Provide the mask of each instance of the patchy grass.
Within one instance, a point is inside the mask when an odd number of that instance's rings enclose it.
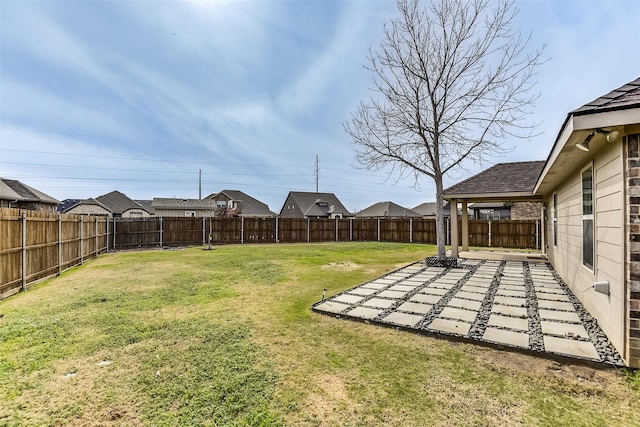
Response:
[[[611,426],[640,425],[640,382],[635,372],[597,369],[553,361],[333,318],[313,313],[309,306],[321,299],[323,287],[329,296],[434,253],[432,246],[377,243],[312,244],[223,246],[207,252],[197,248],[175,251],[124,252],[106,255],[0,303],[0,425],[144,425],[317,426],[530,425]]]

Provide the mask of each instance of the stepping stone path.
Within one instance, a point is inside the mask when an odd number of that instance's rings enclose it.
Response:
[[[409,329],[417,332],[439,334],[492,343],[498,345],[601,362],[618,366],[624,366],[620,356],[599,327],[596,320],[586,311],[580,302],[548,263],[520,261],[461,260],[457,268],[430,267],[421,262],[413,264],[319,302],[313,306],[313,310],[325,314]]]

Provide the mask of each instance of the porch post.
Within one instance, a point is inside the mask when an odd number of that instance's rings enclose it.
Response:
[[[458,238],[458,219],[457,208],[458,200],[453,198],[450,202],[451,227],[451,255],[454,259],[458,257],[458,247],[459,243]]]
[[[461,203],[462,209],[462,248],[463,251],[469,251],[469,227],[467,209],[467,201],[463,199]]]

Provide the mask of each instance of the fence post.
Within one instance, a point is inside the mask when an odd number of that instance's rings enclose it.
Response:
[[[115,252],[116,248],[116,218],[117,217],[113,216],[113,249]]]
[[[26,291],[27,287],[26,286],[26,260],[27,246],[26,248],[27,240],[27,232],[26,228],[27,220],[26,212],[22,212],[22,291]]]
[[[539,248],[539,220],[536,220],[536,243],[535,241],[536,250],[540,249]]]
[[[94,248],[94,252],[95,258],[97,258],[99,250],[98,252],[98,218],[96,217],[94,217],[94,224],[95,222],[94,229],[94,242],[95,240]]]
[[[84,247],[83,225],[83,217],[81,214],[79,223],[80,225],[80,265],[84,264],[83,263]]]
[[[160,228],[159,233],[159,245],[162,249],[163,245],[163,218],[161,217],[159,217],[159,224]]]
[[[109,223],[108,216],[106,216],[105,219],[105,241],[106,251],[108,254],[109,250],[110,235],[109,230]]]
[[[489,218],[488,223],[488,246],[491,247],[492,245],[492,229],[491,224],[492,226],[492,222]]]
[[[275,219],[275,242],[278,243],[279,243],[279,219],[277,216]]]
[[[206,236],[205,238],[206,230],[206,226],[205,217],[203,214],[202,219],[202,245],[205,245],[206,241]]]
[[[245,243],[244,242],[244,217],[241,217],[241,244]]]
[[[353,241],[353,218],[349,218],[349,241]]]
[[[335,221],[335,239],[337,243],[338,241],[339,228],[338,223],[338,219],[336,216]]]
[[[381,233],[380,228],[380,218],[378,218],[377,221],[377,241],[379,242],[381,238],[380,233]]]
[[[413,243],[413,222],[411,217],[409,218],[410,232],[410,240],[409,238],[410,243]]]
[[[306,238],[307,244],[310,240],[310,219],[311,218],[307,217],[307,234]]]
[[[58,267],[58,271],[57,276],[61,275],[62,269],[62,220],[60,212],[58,215]]]

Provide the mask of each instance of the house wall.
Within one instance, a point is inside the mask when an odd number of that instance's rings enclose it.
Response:
[[[155,207],[155,217],[186,217],[185,212],[195,212],[195,217],[210,217],[215,215],[212,209],[205,209],[185,208],[175,209],[165,208],[161,208]]]
[[[69,214],[90,215],[101,216],[105,216],[112,217],[111,213],[105,209],[99,206],[95,205],[78,205],[69,210],[64,213]]]
[[[640,134],[633,134],[625,137],[627,174],[626,179],[627,188],[626,213],[627,220],[626,229],[627,235],[626,278],[628,285],[626,294],[628,315],[626,340],[627,348],[626,360],[629,366],[639,368],[640,364]]]
[[[581,172],[589,163],[578,165],[572,175],[556,190],[558,207],[558,239],[555,247],[553,240],[553,194],[545,194],[548,256],[558,273],[591,314],[598,320],[599,325],[619,352],[623,354],[625,339],[625,302],[624,249],[625,245],[624,220],[624,167],[623,148],[621,143],[607,145],[592,156],[594,176],[594,233],[595,251],[593,271],[583,265],[582,258],[582,195]],[[590,289],[594,282],[604,280],[610,281],[610,295],[605,295]]]
[[[300,208],[300,207],[296,202],[294,198],[290,196],[288,196],[284,204],[280,213],[280,217],[285,218],[304,218],[304,214]]]
[[[148,212],[142,209],[129,209],[122,213],[122,217],[125,218],[146,218],[151,216]]]

